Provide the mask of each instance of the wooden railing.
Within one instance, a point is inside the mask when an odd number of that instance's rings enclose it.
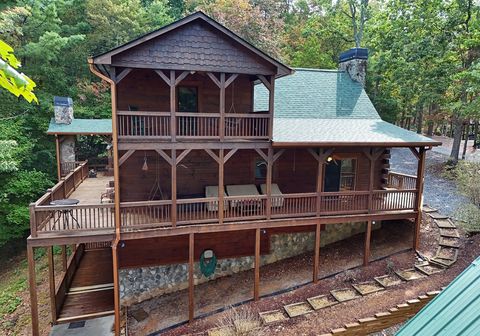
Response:
[[[287,194],[280,196],[271,196],[271,218],[310,217],[320,215],[346,215],[351,214],[374,213],[382,211],[407,210],[414,210],[415,199],[417,195],[416,190],[377,190],[372,193],[372,203],[369,209],[370,192],[366,191],[358,191],[323,193],[319,196],[315,193]],[[172,205],[171,200],[142,202],[129,202],[121,203],[122,227],[123,231],[129,231],[146,228],[204,224],[205,223],[218,223],[219,217],[218,197],[211,198],[179,199],[176,206],[177,218],[176,223],[172,223],[171,211]],[[224,213],[223,218],[224,222],[258,220],[267,219],[267,195],[255,195],[253,196],[225,196],[224,201]]]
[[[176,112],[175,117],[176,132],[175,137],[186,139],[220,139],[222,133],[226,139],[269,139],[269,134],[270,116],[266,111],[251,113],[228,113],[224,115],[223,122],[220,113],[206,113],[194,112],[190,113]],[[168,140],[173,136],[171,128],[171,112],[129,111],[117,111],[118,125],[118,133],[119,139],[143,139],[147,138]]]
[[[415,189],[416,187],[416,183],[417,179],[416,176],[412,175],[405,174],[393,172],[388,173],[387,183],[387,187],[396,189],[400,190],[411,189]]]
[[[77,168],[82,162],[77,161],[74,161],[70,162],[61,162],[60,164],[61,176],[64,177]]]
[[[418,193],[416,189],[393,189],[393,190],[353,191],[272,195],[269,203],[267,195],[239,196],[224,196],[223,222],[228,222],[285,218],[375,213],[389,211],[415,210],[415,203]],[[39,233],[51,232],[100,231],[114,229],[114,204],[82,204],[62,207],[49,205],[52,200],[66,198],[85,177],[88,169],[85,162],[73,172],[51,189],[35,203],[31,205],[31,226],[33,238]],[[149,228],[219,223],[219,199],[216,197],[204,198],[178,199],[175,205],[169,200],[120,203],[120,211],[122,231],[131,231]],[[172,214],[175,209],[176,219]]]

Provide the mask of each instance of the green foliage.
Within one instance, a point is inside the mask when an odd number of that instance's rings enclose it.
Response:
[[[470,235],[480,233],[480,208],[472,204],[466,204],[459,208],[457,212],[457,216],[460,221],[458,222],[461,227]]]

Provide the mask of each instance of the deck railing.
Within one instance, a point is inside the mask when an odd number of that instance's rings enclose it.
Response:
[[[387,187],[401,190],[404,189],[415,189],[416,187],[416,180],[417,180],[416,176],[400,173],[391,172],[388,174],[387,183]]]
[[[117,111],[118,125],[118,133],[119,139],[151,139],[168,140],[173,136],[185,139],[220,139],[222,133],[225,138],[236,139],[268,139],[269,135],[270,115],[264,111],[252,113],[225,113],[223,120],[223,124],[220,113],[206,113],[194,112],[190,113],[180,112],[175,113],[176,134],[172,134],[171,125],[171,112],[129,111]]]
[[[151,228],[219,223],[219,216],[226,222],[288,218],[375,213],[390,211],[415,210],[415,203],[418,193],[416,189],[387,189],[389,190],[361,191],[352,191],[272,195],[269,203],[266,195],[240,196],[224,196],[223,217],[219,212],[219,197],[182,199],[177,199],[175,208],[171,200],[148,201],[138,202],[120,202],[120,211],[122,231],[132,231]],[[114,204],[85,204],[61,207],[48,205],[52,200],[69,197],[72,187],[76,182],[75,176],[81,172],[86,174],[88,170],[85,163],[82,168],[78,168],[53,188],[36,203],[31,206],[31,215],[32,235],[42,232],[99,230],[114,229]],[[172,215],[174,209],[176,214],[176,221]],[[79,181],[84,178],[82,174]],[[409,182],[411,177],[407,175]],[[71,217],[76,218],[73,222]]]

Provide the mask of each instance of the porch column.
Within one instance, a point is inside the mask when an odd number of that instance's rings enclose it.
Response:
[[[115,336],[120,336],[121,328],[121,318],[120,314],[121,310],[119,288],[121,287],[119,286],[118,257],[117,249],[118,247],[118,239],[112,245],[113,269],[114,296],[114,326]]]
[[[34,336],[40,336],[39,330],[38,309],[37,296],[36,275],[35,270],[34,249],[31,245],[27,245],[27,255],[29,278],[29,282],[30,304],[31,312],[32,334]]]
[[[271,198],[272,188],[272,182],[273,160],[273,148],[269,147],[271,148],[268,148],[267,161],[267,165],[266,186],[266,192],[267,196],[266,205],[266,215],[267,219],[271,219],[271,206],[272,202]]]
[[[219,158],[218,163],[219,167],[218,188],[218,214],[219,224],[222,224],[224,220],[224,170],[225,162],[224,153],[224,149],[219,149]]]
[[[49,285],[50,295],[51,315],[52,323],[56,325],[57,315],[56,307],[55,286],[55,276],[54,263],[53,246],[48,246],[47,249],[48,268],[49,270]]]
[[[371,235],[372,221],[370,220],[368,220],[366,224],[365,237],[364,248],[364,252],[363,265],[366,266],[368,265],[370,256],[370,251]]]
[[[317,160],[317,175],[316,192],[317,196],[316,209],[317,218],[321,213],[321,195],[323,191],[324,175],[324,169],[325,161],[328,157],[328,156],[332,154],[335,148],[328,149],[324,149],[320,148],[317,153],[314,149],[308,149],[309,153]]]
[[[176,94],[175,75],[175,71],[171,69],[170,74],[170,107],[171,115],[170,124],[171,140],[172,142],[176,142],[176,132],[177,134],[176,127]]]
[[[373,195],[374,191],[375,171],[375,163],[380,156],[384,150],[381,148],[371,148],[369,149],[365,149],[364,152],[365,156],[369,159],[369,183],[368,206],[368,211],[370,214],[373,210],[372,208],[373,206]]]
[[[415,223],[413,246],[414,250],[418,250],[419,246],[419,240],[422,217],[422,203],[424,183],[425,165],[425,155],[426,151],[425,147],[420,147],[418,151],[418,157],[417,174],[416,187],[417,193],[415,201],[415,209],[417,212]]]
[[[194,318],[194,233],[190,233],[189,236],[189,269],[188,273],[189,281],[189,323],[193,322]]]
[[[275,81],[275,77],[276,76],[272,75],[269,80],[270,85],[269,92],[269,126],[268,133],[269,139],[273,139],[273,125],[274,105],[274,95]]]
[[[255,247],[254,276],[254,301],[258,301],[260,296],[259,281],[260,283],[260,236],[261,232],[259,227],[255,231]]]
[[[174,227],[176,226],[177,218],[177,160],[176,149],[172,149],[171,152],[171,199],[172,203],[171,214],[171,218],[172,226]]]
[[[317,283],[318,281],[319,264],[320,258],[320,253],[321,233],[321,227],[320,220],[316,225],[315,241],[314,258],[313,280],[313,283]]]
[[[220,87],[219,85],[220,91],[219,109],[220,117],[220,126],[219,133],[220,141],[224,141],[225,135],[225,94],[226,90],[225,79],[225,73],[220,73]]]

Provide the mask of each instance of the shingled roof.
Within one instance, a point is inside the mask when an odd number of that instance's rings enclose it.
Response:
[[[73,119],[71,124],[57,124],[52,117],[46,134],[81,135],[108,135],[112,133],[112,119]]]
[[[386,146],[428,146],[441,144],[434,140],[391,124],[382,120],[362,86],[353,80],[344,71],[334,70],[304,69],[296,69],[294,74],[278,79],[275,84],[275,104],[273,128],[273,144],[277,146],[320,145],[338,146],[357,145],[361,144]],[[264,85],[256,85],[255,90],[255,111],[268,109],[268,93]]]

